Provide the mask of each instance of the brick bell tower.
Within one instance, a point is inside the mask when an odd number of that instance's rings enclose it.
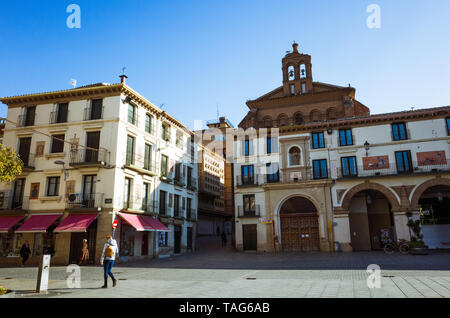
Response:
[[[299,53],[298,48],[298,44],[294,42],[292,46],[293,48],[293,52],[288,52],[282,60],[283,82],[283,90],[284,96],[305,94],[308,93],[312,93],[313,89],[312,72],[311,56],[306,54]]]

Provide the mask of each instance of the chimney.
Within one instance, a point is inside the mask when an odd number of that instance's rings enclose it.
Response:
[[[120,78],[121,78],[121,82],[122,84],[126,84],[126,79],[129,78],[125,75],[121,75]]]

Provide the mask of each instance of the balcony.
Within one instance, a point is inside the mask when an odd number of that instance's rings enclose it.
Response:
[[[174,180],[174,184],[181,187],[185,187],[186,186],[183,175],[179,174],[180,175],[175,175]]]
[[[251,176],[236,176],[236,187],[242,188],[247,187],[255,187],[259,186],[258,182],[257,177]]]
[[[97,209],[102,207],[102,203],[104,194],[102,193],[89,194],[77,193],[70,193],[66,200],[66,209],[71,209],[75,210],[80,209]]]
[[[158,171],[157,166],[155,161],[151,161],[147,162],[147,161],[143,162],[142,160],[131,163],[130,160],[125,160],[124,167],[125,168],[144,174],[152,176],[156,176],[158,175]]]
[[[73,151],[70,152],[70,161],[69,166],[104,166],[109,164],[110,158],[110,152],[105,149],[101,148],[97,150],[93,149],[85,149]]]
[[[364,170],[364,166],[356,166],[356,173],[352,175],[348,174],[343,174],[342,169],[337,169],[336,176],[337,174],[337,179],[351,179],[356,178],[379,177],[388,176],[409,175],[432,174],[432,173],[449,172],[450,170],[450,160],[446,160],[438,164],[433,164],[433,165],[416,162],[412,162],[411,169],[407,169],[402,171],[397,168],[396,164],[389,164],[389,167],[382,169],[378,168],[372,168],[369,170]]]
[[[196,210],[191,208],[192,209],[187,209],[186,212],[186,219],[189,221],[196,221],[197,219],[197,212]]]
[[[29,208],[29,203],[30,201],[28,196],[16,197],[14,197],[13,192],[14,191],[3,191],[1,192],[0,193],[0,210],[15,210],[19,211],[24,210],[28,210]]]
[[[17,127],[21,127],[34,126],[35,118],[35,116],[28,116],[25,114],[21,114],[23,115],[19,115],[17,121]]]
[[[173,173],[169,172],[161,172],[160,179],[163,182],[171,184],[173,181]]]
[[[91,107],[87,107],[84,109],[83,120],[85,121],[90,120],[94,120],[103,119],[104,111],[104,106],[100,107],[96,107],[92,108]]]
[[[148,202],[142,202],[141,206],[141,210],[142,210],[146,213],[152,214],[153,215],[157,215],[159,210],[159,202],[155,200],[151,200]]]
[[[247,218],[260,217],[260,205],[255,205],[253,209],[249,210],[245,210],[244,207],[245,206],[238,206],[238,217],[241,218]]]
[[[182,207],[174,207],[174,218],[180,219],[184,219],[185,217],[184,218],[184,213],[182,209],[180,208]]]

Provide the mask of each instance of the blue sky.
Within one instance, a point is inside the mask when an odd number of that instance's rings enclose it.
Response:
[[[47,0],[31,1],[2,1],[0,5],[0,59],[2,68],[0,79],[0,97],[70,88],[70,79],[75,78],[82,85],[99,82],[117,83],[123,66],[127,68],[128,84],[156,105],[165,104],[164,109],[192,129],[196,120],[216,119],[216,108],[236,125],[247,112],[246,100],[256,98],[281,85],[281,59],[296,39],[302,52],[312,55],[313,80],[340,85],[351,85],[357,89],[357,99],[369,107],[373,114],[417,108],[450,105],[450,1],[384,0],[359,1],[353,0],[295,0],[273,1],[257,0],[199,1]],[[73,3],[81,6],[81,29],[70,29],[66,26],[67,6]],[[381,29],[369,29],[365,23],[369,15],[365,9],[373,2],[381,7]],[[7,107],[0,105],[0,116],[6,116]]]

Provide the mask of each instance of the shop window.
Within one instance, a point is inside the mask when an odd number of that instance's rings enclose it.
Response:
[[[50,233],[35,233],[34,236],[33,256],[42,256],[43,254],[47,254],[54,255],[55,251],[55,238],[54,234]]]
[[[162,247],[167,247],[168,245],[168,232],[160,232],[159,241],[159,246]]]
[[[120,245],[120,250],[119,248],[120,256],[134,256],[134,251],[135,233],[135,229],[131,226],[128,224],[123,222],[121,226]]]

